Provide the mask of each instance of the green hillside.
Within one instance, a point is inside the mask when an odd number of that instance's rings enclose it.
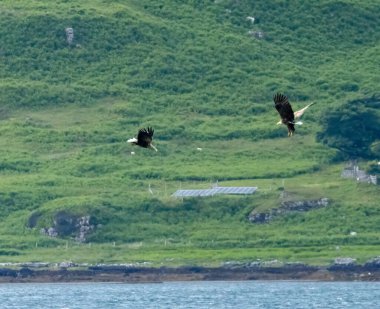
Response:
[[[215,264],[225,261],[277,260],[318,264],[331,262],[335,257],[350,256],[362,262],[379,254],[378,227],[380,223],[379,187],[339,177],[349,158],[358,160],[360,168],[380,176],[380,74],[380,3],[374,0],[270,1],[235,1],[165,0],[156,2],[145,0],[96,0],[70,1],[5,0],[0,2],[0,211],[2,219],[0,230],[0,262],[38,261],[115,262],[152,262],[158,265]],[[279,117],[273,106],[272,96],[276,92],[285,92],[296,111],[312,102],[317,102],[305,114],[293,137],[288,138],[285,126],[276,126]],[[252,211],[263,212],[279,208],[283,201],[315,200],[328,197],[330,206],[305,212],[286,213],[265,224],[252,223],[248,219]],[[258,190],[254,195],[176,199],[171,196],[177,189],[209,188],[217,182],[222,186],[257,186]],[[131,146],[125,142],[136,134],[138,129],[149,125],[155,129],[154,143],[158,152]],[[77,242],[79,219],[85,217],[88,222],[84,242]],[[44,236],[40,231],[54,226],[57,237]],[[74,40],[68,44],[65,30],[68,26],[74,29]],[[254,24],[248,17],[255,16]]]

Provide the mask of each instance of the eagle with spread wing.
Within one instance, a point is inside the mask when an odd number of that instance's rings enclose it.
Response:
[[[294,125],[301,125],[304,123],[300,119],[308,108],[316,103],[314,102],[310,103],[301,109],[293,112],[292,108],[288,100],[287,96],[280,93],[276,93],[273,98],[275,103],[275,107],[279,113],[281,118],[277,125],[284,124],[288,127],[288,136],[292,136],[295,130]]]
[[[292,136],[295,131],[295,124],[294,122],[295,118],[293,110],[288,100],[287,96],[284,95],[280,93],[276,93],[273,98],[275,105],[276,110],[277,110],[280,115],[281,119],[281,123],[287,126],[288,130],[288,136]]]
[[[152,144],[153,137],[154,131],[152,127],[146,127],[148,128],[143,128],[138,131],[138,133],[137,138],[132,138],[127,140],[129,141],[126,142],[133,144],[133,145],[137,145],[144,148],[149,148],[154,150],[157,151],[156,147]]]

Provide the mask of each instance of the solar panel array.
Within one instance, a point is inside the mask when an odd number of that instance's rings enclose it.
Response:
[[[218,194],[253,194],[257,189],[257,187],[215,187],[214,190],[216,190]]]
[[[186,190],[178,190],[171,196],[178,197],[187,197],[208,196],[212,196],[218,194],[241,194],[239,195],[253,194],[257,189],[257,187],[215,187],[211,189]]]

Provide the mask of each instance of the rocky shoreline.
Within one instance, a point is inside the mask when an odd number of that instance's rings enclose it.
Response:
[[[327,281],[380,281],[380,265],[334,265],[326,267],[302,265],[294,264],[296,265],[286,265],[278,267],[271,267],[239,265],[228,265],[217,267],[206,267],[194,266],[172,267],[119,266],[115,265],[92,266],[82,269],[70,268],[48,269],[35,269],[27,267],[23,267],[18,269],[8,268],[0,268],[0,283],[6,283],[37,282],[41,283],[46,282],[110,282],[137,283],[177,281],[192,281],[219,280],[223,281],[234,280],[300,280]]]

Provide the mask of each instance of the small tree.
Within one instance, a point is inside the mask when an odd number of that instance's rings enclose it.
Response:
[[[340,157],[337,159],[360,158],[370,159],[376,157],[376,148],[372,145],[379,139],[380,133],[380,98],[374,97],[348,102],[325,115],[321,120],[323,131],[318,133],[317,140],[340,151]]]

